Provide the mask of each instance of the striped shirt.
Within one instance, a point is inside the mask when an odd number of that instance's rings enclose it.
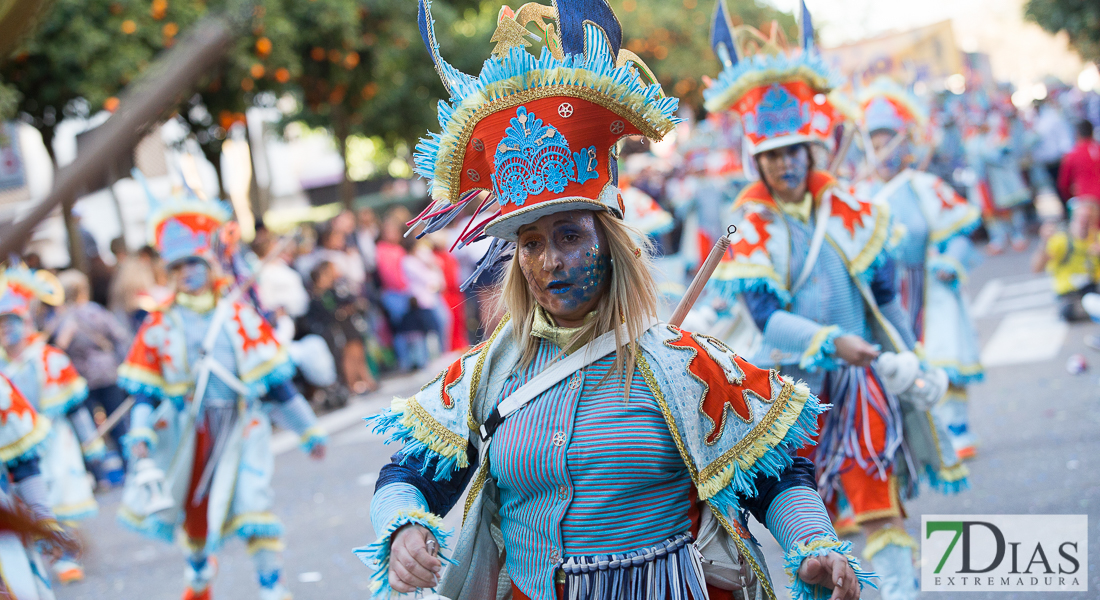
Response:
[[[692,483],[657,403],[642,375],[635,370],[627,401],[620,378],[602,379],[611,370],[615,357],[613,353],[552,387],[511,417],[497,430],[490,448],[491,472],[500,489],[502,530],[507,550],[506,567],[515,585],[532,600],[555,600],[554,569],[564,557],[628,552],[648,547],[691,529]],[[503,390],[504,397],[545,369],[561,352],[555,344],[543,339],[533,363],[513,374]]]

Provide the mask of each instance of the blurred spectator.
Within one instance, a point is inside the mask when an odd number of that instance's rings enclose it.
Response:
[[[1009,244],[1018,251],[1026,249],[1028,245],[1026,234],[1026,205],[1031,199],[1029,190],[1021,174],[1021,169],[1011,141],[1007,118],[992,110],[978,126],[978,133],[967,142],[967,153],[969,164],[975,175],[975,180],[970,190],[969,200],[982,209],[985,225],[990,237],[987,253],[998,254],[1004,251]]]
[[[40,256],[34,252],[30,252],[23,255],[22,258],[23,263],[29,268],[33,270],[43,269]]]
[[[446,339],[442,340],[443,348],[448,351],[461,350],[469,346],[468,333],[466,323],[466,294],[459,289],[463,281],[459,260],[456,256],[449,251],[448,239],[445,232],[438,232],[429,237],[437,265],[443,278],[443,288],[441,292],[441,300],[450,317],[450,332]]]
[[[146,246],[132,254],[128,254],[122,262],[116,267],[114,276],[109,287],[107,308],[132,331],[136,332],[148,311],[150,297],[158,293],[158,288],[163,286],[164,274],[159,264],[159,256],[154,248]]]
[[[76,270],[66,270],[58,276],[64,288],[66,301],[57,313],[51,327],[53,344],[66,353],[79,374],[86,379],[89,390],[86,405],[94,413],[96,405],[101,406],[106,415],[111,415],[125,400],[126,395],[116,383],[118,368],[129,348],[131,337],[125,327],[108,311],[100,305],[91,301],[89,280],[84,274]],[[118,448],[122,448],[121,440],[128,428],[126,419],[122,419],[109,434]]]
[[[422,311],[414,316],[416,326],[403,328],[407,330],[418,331],[425,333],[434,332],[437,336],[440,350],[447,348],[450,342],[449,336],[451,316],[449,309],[443,304],[441,296],[445,282],[444,276],[430,244],[427,240],[410,237],[402,239],[406,252],[401,265],[412,301],[409,309],[410,313]]]
[[[1033,153],[1033,158],[1036,162],[1041,164],[1048,174],[1051,181],[1057,181],[1059,176],[1059,168],[1064,155],[1071,150],[1073,143],[1073,137],[1069,123],[1062,114],[1056,102],[1050,99],[1046,99],[1039,104],[1034,126],[1035,132],[1038,136],[1038,143]],[[1059,194],[1063,204],[1071,197],[1067,195],[1063,195],[1059,187]]]
[[[367,273],[374,273],[377,265],[377,258],[376,241],[380,233],[376,215],[371,208],[363,208],[357,212],[357,227],[351,238],[363,261]]]
[[[321,336],[326,342],[336,361],[338,371],[345,385],[355,393],[360,394],[377,389],[378,385],[367,366],[364,341],[369,332],[357,300],[340,281],[335,266],[330,261],[323,261],[315,266],[311,274],[311,290],[309,306],[304,318],[303,331]]]
[[[1093,138],[1093,124],[1086,120],[1078,122],[1076,143],[1072,150],[1063,158],[1057,180],[1059,191],[1066,197],[1071,197],[1100,206],[1100,143]],[[1091,225],[1094,229],[1098,224],[1094,221]]]
[[[343,231],[343,227],[336,227],[335,220],[324,227],[319,228],[318,237],[318,244],[309,257],[304,258],[304,265],[298,265],[300,271],[305,267],[310,273],[322,262],[331,262],[336,271],[337,278],[343,280],[355,295],[361,294],[366,277],[366,273],[362,259],[357,249],[348,247],[347,236]]]
[[[271,237],[257,237],[252,244],[252,249],[263,262],[257,277],[256,290],[262,309],[273,312],[275,316],[276,336],[281,343],[288,344],[295,336],[293,321],[305,314],[309,306],[310,296],[301,277],[297,271],[290,267],[290,259],[293,255],[295,246],[292,242],[280,249]]]
[[[1100,253],[1095,232],[1091,227],[1099,208],[1095,203],[1073,199],[1070,203],[1071,217],[1067,231],[1056,231],[1053,223],[1045,224],[1041,230],[1042,246],[1032,262],[1034,272],[1045,270],[1053,277],[1054,292],[1058,295],[1060,317],[1067,321],[1075,321],[1088,318],[1081,305],[1083,295],[1097,291],[1096,287]]]

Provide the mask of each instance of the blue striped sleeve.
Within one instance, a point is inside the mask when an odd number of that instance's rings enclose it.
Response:
[[[769,506],[765,523],[785,552],[789,551],[795,543],[805,543],[811,540],[820,538],[837,539],[835,532],[818,492],[810,488],[795,485],[778,494]]]

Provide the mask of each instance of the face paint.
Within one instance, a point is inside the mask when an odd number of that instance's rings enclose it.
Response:
[[[808,149],[800,144],[764,152],[759,155],[759,163],[762,176],[766,182],[777,196],[794,196],[804,188],[809,170],[809,156]]]
[[[570,211],[546,216],[532,224],[521,229],[518,242],[520,267],[536,302],[562,326],[577,326],[583,323],[584,315],[593,310],[607,288],[611,262],[602,231],[597,225],[594,213],[590,211]]]
[[[25,322],[21,317],[14,315],[6,315],[0,318],[0,342],[6,347],[13,347],[20,343],[26,336],[26,326]]]
[[[190,294],[196,294],[203,291],[207,287],[209,280],[209,266],[203,261],[188,261],[179,267],[179,284],[181,291]]]

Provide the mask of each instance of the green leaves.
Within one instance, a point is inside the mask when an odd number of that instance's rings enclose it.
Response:
[[[1100,3],[1093,0],[1029,0],[1025,6],[1025,17],[1036,23],[1049,32],[1054,33],[1065,31],[1071,44],[1086,61],[1100,62]]]

